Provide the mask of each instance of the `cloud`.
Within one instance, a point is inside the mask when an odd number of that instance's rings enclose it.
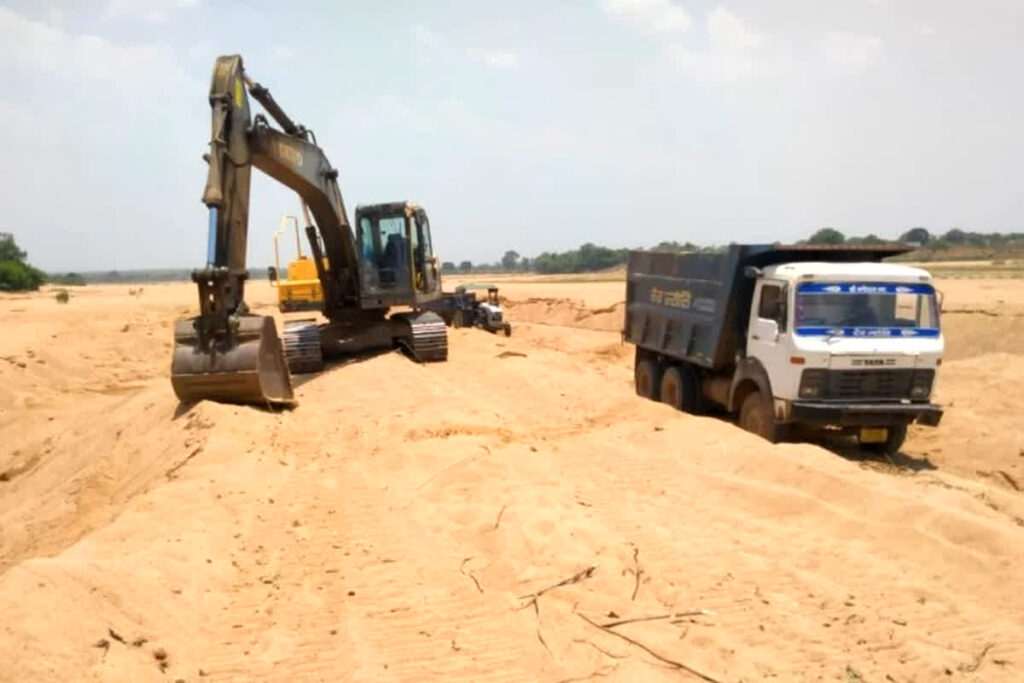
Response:
[[[709,41],[714,46],[722,50],[737,51],[745,51],[755,49],[763,44],[763,36],[735,13],[723,7],[717,7],[709,13],[706,26]]]
[[[723,7],[717,7],[708,13],[704,25],[706,44],[698,49],[682,40],[674,40],[664,47],[661,71],[668,75],[704,83],[733,83],[779,73],[785,69],[785,62],[780,55],[771,53],[763,49],[768,44],[765,36],[739,15]]]
[[[604,11],[629,23],[640,30],[654,34],[685,34],[692,26],[692,20],[687,10],[669,0],[602,0],[601,4]]]
[[[926,36],[931,36],[935,35],[936,31],[935,27],[931,25],[923,25],[918,28],[918,34]]]
[[[272,54],[274,58],[282,60],[287,60],[294,57],[294,51],[289,46],[281,44],[275,47],[273,50]]]
[[[820,52],[825,61],[831,65],[845,69],[857,70],[867,68],[876,64],[882,60],[884,55],[883,41],[880,37],[872,35],[841,31],[828,33],[819,43]]]
[[[519,64],[519,55],[513,51],[498,49],[470,49],[469,53],[482,61],[489,67],[501,69],[516,68]]]
[[[153,44],[118,45],[100,36],[84,34],[74,34],[41,21],[28,19],[7,8],[0,7],[0,61],[20,67],[28,71],[42,71],[82,80],[113,82],[123,84],[128,81],[141,81],[152,77],[157,72],[165,83],[169,80],[178,84],[192,84],[178,66],[174,54],[164,47]]]
[[[142,20],[154,23],[160,23],[167,20],[171,12],[177,9],[192,8],[199,5],[199,0],[108,0],[105,16],[109,18],[119,18],[123,17]]]

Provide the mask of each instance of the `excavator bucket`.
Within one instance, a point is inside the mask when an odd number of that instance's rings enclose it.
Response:
[[[175,343],[172,364],[172,383],[175,393],[181,401],[188,402],[207,399],[221,402],[258,405],[290,406],[295,404],[290,375],[273,317],[245,315],[237,317],[239,324],[229,346],[213,343],[207,351],[201,348],[194,318],[177,320],[175,326]]]

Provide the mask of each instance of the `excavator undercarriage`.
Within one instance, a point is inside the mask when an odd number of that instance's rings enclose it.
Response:
[[[171,385],[182,402],[209,399],[225,402],[288,406],[295,403],[290,374],[322,371],[326,359],[382,349],[401,348],[417,363],[447,360],[447,337],[443,319],[423,308],[441,296],[440,268],[433,253],[428,219],[423,208],[406,201],[364,206],[356,210],[357,232],[351,228],[337,181],[338,172],[327,159],[311,130],[292,122],[264,87],[247,78],[239,55],[217,58],[208,97],[213,115],[207,182],[203,200],[209,211],[209,237],[206,267],[192,272],[199,292],[200,315],[176,322]],[[310,319],[285,321],[283,341],[272,317],[251,314],[244,300],[250,176],[253,166],[297,192],[302,203],[306,233],[323,295],[322,312],[327,322]],[[263,115],[250,116],[248,94],[257,100],[282,129],[273,129]],[[388,314],[395,305],[409,310]]]

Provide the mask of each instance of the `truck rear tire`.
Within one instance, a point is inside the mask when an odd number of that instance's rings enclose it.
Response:
[[[636,393],[640,396],[648,399],[657,401],[659,398],[662,369],[660,365],[655,361],[651,360],[642,360],[637,362],[635,370],[635,383]]]
[[[660,400],[665,403],[674,407],[678,410],[689,413],[697,413],[699,404],[699,399],[697,381],[693,371],[684,366],[673,366],[666,369],[662,377],[660,385]]]
[[[738,422],[739,426],[747,431],[760,436],[771,443],[777,443],[780,439],[781,430],[774,420],[774,416],[770,400],[765,398],[759,391],[753,391],[745,397],[740,410]]]
[[[897,454],[907,438],[908,425],[901,425],[889,426],[887,429],[888,433],[886,441],[880,443],[862,444],[862,447],[871,452],[892,456]]]

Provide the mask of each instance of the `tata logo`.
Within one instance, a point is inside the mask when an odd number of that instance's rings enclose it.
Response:
[[[873,367],[894,366],[897,362],[895,358],[856,358],[851,360],[851,365],[855,367]]]
[[[839,285],[831,285],[829,286],[825,286],[822,290],[828,293],[841,293],[843,288]]]

